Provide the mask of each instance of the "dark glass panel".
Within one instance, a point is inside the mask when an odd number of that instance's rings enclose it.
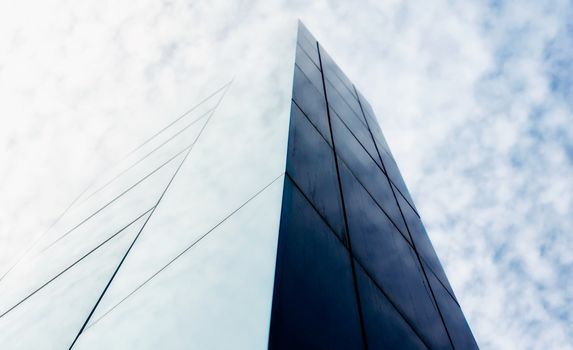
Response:
[[[386,349],[390,350],[397,349],[411,350],[418,349],[427,349],[423,342],[391,303],[360,266],[356,264],[357,283],[359,290],[367,342],[369,349]]]
[[[351,171],[374,198],[387,214],[405,237],[409,238],[407,232],[403,219],[401,215],[387,179],[385,175],[345,126],[339,118],[332,114],[331,115],[333,132],[338,156],[344,161]]]
[[[316,65],[316,66],[320,67],[320,63],[319,59],[316,39],[312,35],[305,27],[302,23],[299,22],[297,38],[298,43]]]
[[[354,136],[362,146],[368,153],[373,160],[382,168],[382,165],[371,136],[366,125],[359,121],[352,112],[348,109],[341,111],[334,108],[330,107],[331,117],[338,116],[350,130]],[[328,101],[331,107],[332,105],[330,93]],[[329,83],[326,84],[327,90],[329,90]]]
[[[444,319],[447,328],[455,348],[458,349],[479,349],[471,330],[459,306],[451,297],[446,290],[433,275],[429,275],[430,283],[434,292]]]
[[[403,179],[400,172],[398,167],[392,156],[385,152],[380,152],[380,154],[385,170],[392,182],[396,187],[402,195],[404,197],[405,197],[412,207],[415,208],[413,201]]]
[[[359,109],[358,112],[354,111],[339,92],[337,91],[329,80],[326,80],[326,92],[328,100],[330,106],[336,110],[339,115],[346,119],[351,117],[355,118],[359,121],[366,127],[366,122]]]
[[[408,204],[403,197],[398,195],[398,201],[407,224],[410,233],[415,245],[416,249],[424,261],[430,268],[443,282],[445,284],[449,286],[449,283],[447,279],[442,266],[424,227],[420,219]]]
[[[302,113],[295,104],[291,105],[291,121],[287,162],[287,172],[319,211],[326,219],[340,237],[344,239],[345,227],[334,156],[332,149]]]
[[[343,184],[344,198],[346,206],[348,227],[353,254],[365,269],[410,322],[415,325],[426,342],[435,348],[447,348],[449,341],[438,311],[426,282],[423,272],[416,255],[408,243],[376,205],[372,199],[355,179],[345,166],[340,166],[340,172],[341,180]]]
[[[327,64],[325,67],[325,62],[323,58],[322,62],[322,66],[324,73],[326,81],[328,81],[336,92],[352,110],[355,114],[361,118],[361,121],[363,121],[362,116],[362,111],[359,103],[353,92],[346,87],[337,77],[329,67]]]
[[[301,49],[300,45],[297,45],[295,63],[303,72],[306,76],[311,82],[318,91],[322,92],[323,88],[322,75],[318,67],[314,64],[306,53]]]
[[[320,48],[320,56],[322,61],[323,69],[325,72],[325,76],[327,76],[329,80],[331,80],[334,85],[341,88],[339,90],[341,94],[347,95],[355,101],[357,97],[355,93],[353,85],[351,81],[346,75],[339,67],[332,58],[327,52],[321,45]],[[353,103],[349,97],[349,103]],[[355,107],[358,107],[357,103]]]
[[[313,125],[315,125],[325,139],[331,144],[330,131],[326,106],[326,102],[322,90],[317,90],[306,75],[302,71],[299,67],[295,66],[293,86],[293,99],[298,106],[309,119]]]
[[[349,252],[303,196],[287,178],[283,198],[274,293],[269,341],[269,349],[359,349],[363,347]]]
[[[446,275],[440,263],[439,269],[437,265],[433,268],[429,267],[428,263],[425,261],[423,257],[422,257],[424,269],[425,269],[427,273],[431,273],[438,278],[438,279],[441,283],[446,289],[449,293],[452,298],[457,302],[457,298],[456,298],[452,288]]]
[[[392,154],[386,140],[380,127],[379,123],[371,106],[365,98],[358,92],[364,115],[367,121],[378,148],[379,152],[386,151],[391,157]]]

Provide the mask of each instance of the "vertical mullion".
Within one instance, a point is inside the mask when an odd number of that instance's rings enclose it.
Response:
[[[412,246],[423,274],[436,306],[439,315],[442,322],[450,343],[453,349],[455,349],[452,339],[440,308],[436,297],[426,272],[421,258],[409,228],[403,212],[398,201],[398,199],[388,173],[386,169],[379,150],[375,139],[369,125],[368,120],[364,112],[360,98],[358,97],[358,102],[366,124],[368,131],[373,142],[377,153],[383,168],[385,172],[385,176],[388,182],[397,206],[404,222],[409,236],[412,243]],[[356,95],[359,96],[354,85],[353,85]]]
[[[350,236],[343,190],[340,175],[340,171],[338,159],[336,152],[335,140],[333,133],[330,113],[324,73],[324,69],[321,56],[319,42],[316,43],[319,61],[326,106],[327,115],[329,124],[329,129],[332,142],[332,146],[335,162],[340,195],[342,206],[346,235],[346,240],[347,240],[353,278],[353,282],[357,304],[363,344],[364,349],[368,349],[366,334],[363,317],[362,308],[359,291],[356,274],[355,262],[353,256],[351,240]]]

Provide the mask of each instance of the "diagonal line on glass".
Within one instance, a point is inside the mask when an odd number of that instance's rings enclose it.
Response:
[[[223,90],[229,86],[232,80],[226,83],[194,106],[189,109],[177,118],[164,127],[127,154],[123,159],[128,157],[140,149],[162,133],[169,128],[182,119],[186,117],[204,103],[223,91]],[[88,190],[95,184],[96,180],[94,178],[87,187],[82,194]],[[206,113],[212,112],[213,109],[211,109]],[[92,193],[90,196],[94,195]]]
[[[0,276],[0,282],[8,275],[37,244],[43,236],[50,232],[53,228],[82,197],[91,187],[94,183],[92,181],[68,206],[54,221],[50,226],[50,227],[43,232],[29,245],[15,262],[11,265],[9,269]],[[154,134],[141,144],[127,154],[125,157],[127,157],[135,152],[180,120],[187,116],[204,103],[225,89],[231,84],[232,80],[230,80],[211,94],[189,109],[169,124]],[[189,146],[176,154],[178,155],[184,152]],[[166,163],[162,165],[168,164]]]
[[[89,199],[112,183],[128,171],[140,163],[172,140],[197,122],[205,117],[211,113],[214,109],[210,109],[204,113],[200,116],[188,124],[176,133],[163,142],[145,155],[129,166],[107,182],[101,186],[85,198],[84,198],[80,204],[85,202]]]
[[[287,177],[298,191],[305,199],[308,204],[313,208],[314,213],[318,215],[326,226],[329,227],[331,233],[340,244],[350,253],[351,257],[362,270],[366,274],[376,287],[384,296],[396,311],[405,321],[422,342],[430,349],[430,348],[415,325],[411,322],[409,318],[405,316],[405,313],[378,282],[373,277],[358,257],[353,254],[346,245],[344,241],[336,234],[334,228],[319,211],[309,197],[304,193],[302,189],[290,175],[286,173]]]
[[[83,224],[92,218],[124,195],[145,180],[186,151],[190,150],[194,144],[192,144],[177,153],[165,162],[149,173],[118,195],[90,215],[75,226],[64,233],[46,247],[39,252],[41,253],[48,249],[74,231]]]
[[[152,207],[143,213],[126,225],[85,254],[80,258],[68,266],[46,282],[25,297],[1,314],[0,313],[0,318],[3,317],[24,302],[38,292],[58,278],[77,264],[97,250],[118,235],[148,213],[154,208]]]
[[[194,247],[196,245],[241,209],[258,196],[279,179],[286,173],[283,172],[269,183],[259,190],[242,204],[230,213],[214,226],[190,244],[166,264],[154,273],[118,302],[114,305],[85,329],[86,330],[92,327],[105,317],[120,305],[143,287],[154,278],[166,269],[173,263]]]
[[[447,326],[443,315],[437,299],[431,285],[430,281],[424,268],[424,265],[417,247],[416,248],[416,243],[412,236],[410,229],[403,213],[393,188],[390,176],[387,171],[386,178],[390,186],[394,198],[404,222],[409,236],[412,243],[413,250],[416,256],[421,269],[423,275],[426,282],[432,298],[434,302],[443,325],[447,336],[451,345],[452,349],[455,349],[455,346]],[[385,169],[385,166],[381,156],[372,132],[363,109],[362,104],[359,99],[358,102],[371,138],[374,143],[376,151],[383,166]],[[355,85],[353,87],[356,93]],[[355,96],[358,96],[357,92]]]
[[[330,135],[332,142],[332,148],[334,156],[336,174],[342,207],[342,212],[344,219],[344,224],[346,231],[346,238],[348,245],[348,249],[351,254],[352,250],[352,241],[349,228],[347,211],[345,202],[344,193],[342,186],[340,171],[340,165],[338,162],[338,156],[335,136],[334,138],[332,119],[329,106],[330,106],[326,85],[323,62],[321,53],[320,44],[316,43],[320,67],[323,88],[326,106],[326,112],[328,120]],[[353,283],[358,310],[363,346],[364,349],[368,349],[367,333],[366,333],[361,301],[356,274],[354,259],[351,259],[351,264]]]
[[[137,234],[125,253],[104,289],[77,334],[69,348],[71,350],[84,330],[98,306],[128,255],[140,236],[144,229],[167,192],[170,186],[193,149],[193,147],[196,143],[205,129],[228,90],[228,84],[227,88],[221,96],[212,112],[198,134],[193,144],[189,149],[173,174],[170,180],[163,191],[163,192],[159,198]]]
[[[145,145],[164,131],[170,127],[193,111],[205,102],[224,90],[227,91],[227,89],[233,80],[230,80],[210,95],[201,101],[196,105],[185,112],[179,117],[157,132],[137,147],[131,151],[127,156],[131,155]]]

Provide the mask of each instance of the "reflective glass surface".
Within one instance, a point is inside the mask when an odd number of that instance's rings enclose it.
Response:
[[[425,229],[419,217],[415,213],[413,209],[409,206],[405,199],[400,196],[398,196],[399,203],[407,223],[408,227],[416,248],[422,259],[439,278],[445,278],[444,284],[449,286],[449,282],[448,282],[442,266]],[[450,292],[453,296],[453,291]]]
[[[212,63],[200,68],[215,77],[205,85],[213,88],[199,104],[152,133],[117,166],[95,179],[59,222],[33,246],[19,263],[0,281],[0,349],[69,348],[76,337],[75,349],[175,348],[212,349],[338,349],[451,348],[446,328],[456,348],[477,347],[377,122],[373,109],[325,50],[318,50],[315,37],[300,23],[296,40],[294,29],[277,19],[257,38],[239,36],[213,41]]]
[[[358,287],[360,291],[364,321],[369,349],[427,349],[421,338],[416,334],[414,330],[398,312],[382,291],[359,265],[356,270]]]
[[[320,46],[320,54],[322,61],[322,65],[325,72],[325,78],[329,80],[337,89],[341,95],[345,97],[346,102],[349,103],[354,110],[359,115],[361,115],[359,106],[356,100],[356,94],[352,83],[346,75],[335,62],[327,52],[324,47]]]
[[[395,161],[388,153],[384,152],[380,152],[380,156],[381,156],[384,167],[390,179],[399,192],[408,202],[412,208],[415,208],[413,201],[405,184],[397,165]]]
[[[336,115],[331,115],[331,119],[333,130],[337,153],[339,157],[348,167],[362,185],[375,199],[378,204],[390,218],[394,224],[407,239],[409,239],[405,225],[388,182],[383,172],[361,146],[342,122]]]
[[[334,116],[338,117],[351,132],[353,136],[357,139],[360,144],[368,153],[373,160],[377,163],[380,168],[382,168],[381,162],[377,152],[371,136],[366,125],[361,122],[352,115],[348,114],[348,110],[346,110],[347,113],[339,113],[335,108],[330,108],[331,117],[334,118]],[[332,97],[329,93],[328,97],[330,102]],[[327,84],[327,90],[329,90],[329,84]]]
[[[269,344],[270,349],[362,349],[362,343],[358,312],[353,284],[352,270],[349,253],[336,236],[310,204],[291,182],[287,180],[283,197],[277,267]]]
[[[316,40],[313,36],[303,24],[299,21],[298,27],[297,40],[298,43],[309,56],[316,66],[320,67]]]
[[[234,213],[200,238],[181,246],[179,251],[169,258],[172,262],[156,268],[155,272],[163,268],[159,274],[150,273],[145,280],[132,287],[126,299],[120,299],[111,304],[102,305],[102,312],[94,314],[93,321],[79,339],[76,349],[160,349],[261,349],[266,347],[268,339],[269,310],[272,298],[280,209],[284,176],[281,176]]]
[[[421,267],[414,251],[403,237],[379,209],[371,198],[345,167],[341,167],[340,172],[344,190],[347,213],[347,217],[353,254],[365,270],[388,295],[390,300],[401,310],[402,315],[415,325],[427,343],[436,348],[442,348],[449,345],[449,341]]]
[[[363,113],[367,121],[369,127],[372,133],[372,135],[377,145],[379,152],[386,151],[389,155],[393,155],[392,154],[385,138],[381,129],[378,121],[370,104],[363,96],[360,92],[358,92],[359,98],[360,103],[362,107]]]
[[[33,291],[55,275],[111,237],[142,215],[150,210],[156,203],[162,191],[182,157],[178,157],[170,164],[164,167],[134,188],[98,212],[79,217],[74,221],[66,222],[65,230],[49,232],[37,245],[2,281],[0,291],[0,310],[4,310]]]
[[[330,131],[328,121],[328,117],[326,107],[326,101],[322,90],[317,90],[315,86],[310,81],[306,75],[297,67],[295,66],[293,86],[293,99],[296,105],[301,109],[311,122],[319,131],[326,140],[331,143]]]
[[[320,45],[318,63],[302,52],[316,41],[300,24],[293,90],[294,102],[292,107],[287,158],[287,177],[283,199],[269,344],[270,348],[296,348],[445,349],[472,347],[472,337],[460,311],[442,268],[424,230],[408,191],[370,105]],[[342,207],[329,205],[338,202],[342,197]],[[452,316],[441,317],[443,312],[453,312]],[[325,85],[325,96],[321,88],[321,80]],[[453,337],[449,336],[452,331],[461,333]]]
[[[458,304],[454,301],[446,290],[432,274],[429,279],[437,300],[453,343],[456,349],[479,349],[477,344],[461,310]]]
[[[145,230],[106,294],[97,312],[102,313],[122,299],[165,264],[184,247],[193,243],[284,172],[290,103],[275,91],[273,97],[266,96],[264,101],[257,105],[253,102],[267,85],[246,90],[256,77],[248,78],[237,78],[208,123],[152,217]],[[264,74],[257,79],[269,79]],[[286,96],[290,95],[284,91],[277,91]],[[269,113],[278,107],[280,112]],[[250,91],[245,97],[242,91]],[[268,328],[268,324],[259,326]]]
[[[345,239],[344,217],[340,197],[334,154],[330,147],[294,103],[291,112],[291,121],[288,152],[289,156],[287,160],[287,172],[317,209],[326,219],[341,239]]]
[[[65,349],[69,348],[94,306],[124,254],[145,221],[143,217],[114,238],[53,280],[42,280],[46,285],[0,318],[0,344],[3,349],[40,349],[44,348],[59,349]]]
[[[51,231],[43,237],[0,283],[0,313],[35,291],[41,289],[12,311],[1,317],[0,348],[68,348],[84,322],[88,320],[87,328],[74,347],[91,348],[156,348],[172,336],[173,344],[192,344],[194,348],[265,348],[268,342],[283,176],[285,171],[296,41],[293,23],[277,20],[269,24],[269,30],[253,39],[232,33],[219,40],[212,39],[213,46],[200,54],[210,57],[206,66],[181,66],[203,78],[212,74],[204,85],[206,99],[182,116],[165,115],[166,125],[158,130],[151,130],[149,137],[117,166],[97,178]],[[118,265],[118,260],[97,254],[118,239],[121,229],[155,206],[152,215],[115,275],[86,267],[85,274],[73,274],[90,261],[108,263],[112,273]],[[191,260],[178,265],[179,258],[166,267],[184,249],[192,244],[203,245],[203,249],[189,249],[195,253],[180,256]],[[109,286],[89,320],[88,315],[108,282]],[[25,338],[37,332],[41,347]],[[69,270],[42,288],[43,284],[65,269]],[[254,197],[266,199],[253,208]],[[248,211],[248,218],[238,219],[241,211]],[[197,92],[191,89],[188,93],[191,102]],[[121,246],[121,257],[128,252],[127,246]],[[98,281],[84,287],[92,278]],[[182,304],[177,297],[187,297]],[[86,298],[76,303],[81,294]]]
[[[318,91],[323,91],[322,75],[319,68],[315,64],[306,53],[299,44],[297,44],[296,53],[295,63],[296,67],[300,68],[306,77],[308,78]],[[295,87],[296,85],[296,77],[295,79]],[[297,90],[295,88],[293,92]]]
[[[423,257],[421,257],[425,271],[429,274],[433,274],[447,291],[448,291],[449,295],[456,301],[457,304],[457,299],[443,269],[441,269],[441,264],[439,265],[440,269],[436,266],[433,268],[430,267]]]

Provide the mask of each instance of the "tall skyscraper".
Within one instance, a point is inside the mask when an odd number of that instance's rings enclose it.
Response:
[[[478,348],[432,245],[369,103],[301,23],[296,37],[278,32],[267,57],[235,67],[235,78],[222,84],[198,104],[145,141],[118,166],[88,187],[48,232],[42,235],[0,278],[0,347],[6,349],[69,348],[80,349],[125,348],[150,349],[465,349]]]

